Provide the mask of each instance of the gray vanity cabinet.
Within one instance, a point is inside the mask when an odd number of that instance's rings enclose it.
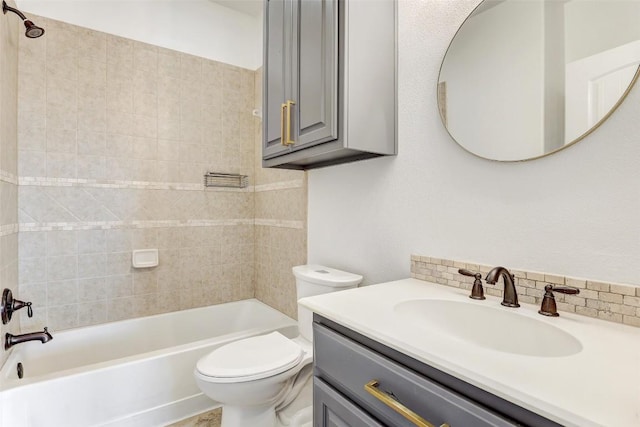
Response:
[[[263,166],[296,169],[306,169],[396,153],[396,9],[394,0],[380,0],[373,2],[361,0],[265,0],[264,16],[263,119]]]
[[[315,314],[314,319],[314,427],[335,426],[381,426],[404,427],[432,425],[437,426],[447,425],[453,427],[511,427],[515,426],[558,427],[556,423],[459,380],[324,318]]]

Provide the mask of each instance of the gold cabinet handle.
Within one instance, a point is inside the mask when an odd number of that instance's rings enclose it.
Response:
[[[378,380],[372,380],[363,387],[367,392],[414,424],[419,427],[436,427],[402,404],[393,397],[378,388],[379,384]],[[451,427],[446,423],[439,427]]]
[[[288,145],[292,145],[296,142],[291,139],[291,135],[292,131],[291,126],[291,114],[292,106],[295,105],[295,101],[287,100],[286,105],[285,103],[287,113],[286,118],[286,133],[285,138],[281,144],[288,146]]]
[[[282,105],[281,103],[281,118],[280,122],[281,126],[281,143],[282,145],[286,145],[285,140],[285,111],[287,108],[287,104],[283,103]]]

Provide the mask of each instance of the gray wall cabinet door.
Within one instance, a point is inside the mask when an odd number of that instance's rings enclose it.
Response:
[[[271,155],[290,150],[282,144],[281,136],[282,122],[281,105],[286,102],[286,98],[290,92],[290,83],[287,87],[287,82],[290,78],[290,73],[286,71],[290,65],[291,57],[290,25],[291,17],[291,8],[288,0],[267,0],[265,4],[265,19],[264,34],[265,50],[263,71],[264,75],[263,100],[263,152],[265,156]]]
[[[263,117],[263,166],[296,169],[308,169],[380,156],[397,154],[396,40],[397,16],[396,0],[363,1],[359,0],[266,0],[264,19]]]
[[[338,71],[338,13],[337,0],[267,0],[265,8],[264,106],[263,128],[263,157],[268,158],[337,139],[338,135],[337,123]],[[290,128],[292,145],[282,145],[282,128]],[[290,111],[285,110],[283,118],[282,106],[290,100]]]
[[[296,119],[294,123],[296,138],[295,148],[303,148],[338,139],[338,117],[337,113],[338,97],[338,13],[337,0],[298,0],[293,2],[293,62],[294,68],[292,84],[296,103],[293,111]]]

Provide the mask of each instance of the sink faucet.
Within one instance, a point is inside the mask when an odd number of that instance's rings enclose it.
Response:
[[[499,277],[502,277],[504,284],[503,300],[501,304],[508,307],[520,307],[514,282],[514,276],[504,267],[499,266],[492,269],[487,275],[485,280],[489,284],[494,284],[498,281]]]
[[[5,340],[4,349],[7,350],[13,346],[24,342],[38,340],[45,343],[53,339],[52,335],[48,332],[48,328],[45,326],[44,331],[40,332],[36,332],[23,334],[19,335],[15,335],[8,333],[5,334]]]

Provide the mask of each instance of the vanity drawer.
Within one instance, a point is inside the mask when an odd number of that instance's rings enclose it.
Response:
[[[515,426],[520,424],[512,422],[469,399],[444,387],[417,373],[317,323],[314,323],[314,343],[315,375],[330,384],[336,389],[384,424],[396,427],[409,427],[417,425],[390,407],[365,389],[365,385],[374,380],[378,381],[377,391],[392,396],[391,402],[396,401],[434,425],[439,426],[446,423],[452,427]]]
[[[320,427],[346,426],[351,427],[384,427],[365,412],[331,387],[319,378],[313,378],[313,403],[314,419],[317,420],[315,426]]]

